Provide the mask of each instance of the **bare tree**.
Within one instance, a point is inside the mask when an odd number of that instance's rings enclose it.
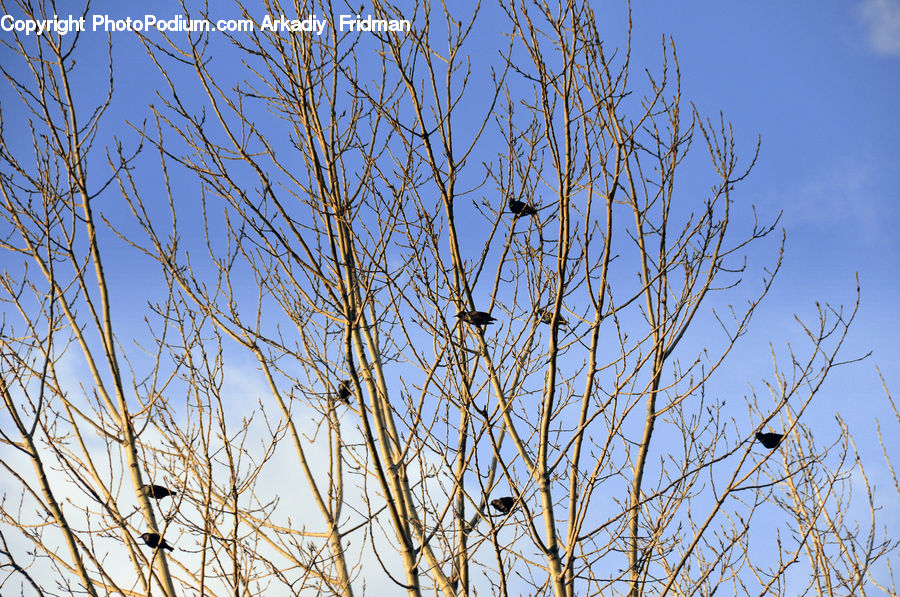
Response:
[[[13,36],[5,51],[19,62],[3,71],[18,101],[3,100],[3,114],[27,114],[32,144],[1,131],[4,289],[2,368],[4,467],[0,561],[10,587],[89,594],[360,594],[388,586],[411,593],[601,595],[860,593],[878,586],[871,570],[896,548],[876,526],[877,502],[868,494],[869,531],[858,533],[845,484],[849,470],[863,471],[843,423],[834,445],[814,443],[801,419],[833,367],[853,361],[839,355],[856,310],[822,308],[817,326],[804,327],[809,347],[774,360],[769,399],[717,395],[716,375],[750,325],[780,266],[783,245],[763,240],[777,229],[777,217],[760,222],[735,192],[755,163],[759,144],[741,160],[729,123],[705,118],[682,99],[675,45],[664,40],[658,74],[634,77],[629,40],[615,52],[604,46],[590,5],[573,0],[557,5],[525,1],[489,10],[502,18],[507,45],[477,61],[469,49],[482,8],[374,3],[375,19],[410,19],[409,33],[326,32],[322,37],[254,28],[243,33],[147,33],[139,38],[159,75],[158,98],[130,144],[107,136],[104,116],[114,104],[111,61],[108,94],[98,106],[83,106],[72,88],[79,38]],[[755,558],[748,546],[757,523],[771,524],[771,506],[790,533],[774,550]],[[265,2],[242,15],[332,15],[331,5]],[[708,155],[704,196],[681,181],[696,142]],[[751,245],[775,246],[756,288],[746,280]],[[137,275],[124,281],[103,265],[124,255]],[[38,19],[54,13],[53,5],[24,2],[15,9]],[[183,5],[185,17],[215,20],[215,9]],[[136,297],[123,291],[139,277],[147,292]],[[798,568],[810,583],[791,584]]]

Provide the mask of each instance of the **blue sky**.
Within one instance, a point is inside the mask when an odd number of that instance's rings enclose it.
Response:
[[[792,314],[811,320],[816,317],[816,302],[853,306],[857,273],[860,277],[861,309],[845,344],[846,358],[874,352],[867,361],[835,370],[804,421],[825,437],[836,437],[834,413],[840,413],[850,425],[863,453],[877,461],[881,450],[874,441],[875,418],[891,419],[876,365],[896,398],[900,382],[900,167],[900,3],[895,0],[863,0],[835,3],[799,2],[720,2],[711,0],[686,2],[644,1],[633,3],[634,43],[637,58],[651,68],[658,62],[660,36],[672,35],[678,51],[684,94],[709,116],[715,117],[720,109],[734,125],[736,135],[749,152],[756,133],[762,136],[760,160],[738,194],[767,216],[783,210],[782,224],[787,234],[784,266],[752,329],[727,368],[760,390],[759,377],[771,377],[770,341],[779,350],[786,341],[798,342],[801,334]],[[876,484],[890,492],[890,479],[877,475]],[[900,442],[895,435],[887,440],[894,453],[900,452]],[[888,518],[894,529],[900,529],[900,517]]]
[[[787,230],[786,260],[774,288],[758,314],[750,333],[727,365],[742,385],[732,391],[743,394],[771,374],[769,341],[778,348],[801,337],[792,314],[808,319],[816,315],[816,302],[853,305],[858,274],[862,296],[860,312],[845,346],[848,358],[874,351],[865,362],[836,370],[819,397],[819,406],[803,421],[834,434],[833,412],[841,412],[861,438],[874,431],[873,417],[887,415],[883,391],[875,370],[878,365],[895,395],[900,395],[900,233],[900,0],[855,0],[843,2],[752,2],[637,0],[633,7],[634,68],[657,71],[661,61],[660,38],[672,35],[678,53],[685,99],[693,101],[703,114],[716,118],[720,109],[731,123],[748,159],[759,134],[762,138],[760,158],[750,178],[739,187],[740,200],[756,206],[764,220],[784,211],[780,224]],[[118,96],[113,109],[116,128],[124,118],[142,119],[160,76],[139,48],[119,34],[114,38]],[[612,37],[621,36],[623,17],[621,2],[594,2],[599,19]],[[760,266],[772,262],[777,243],[767,242],[754,247],[750,265],[758,283]],[[93,12],[137,16],[145,10],[104,1],[91,7]],[[497,31],[487,12],[473,39],[473,48]],[[870,441],[859,444],[862,450],[879,459],[877,445]],[[104,36],[91,33],[89,42],[102,45]],[[136,285],[122,291],[143,293],[145,289]],[[892,447],[900,448],[900,439],[894,434]],[[89,91],[90,76],[81,80]],[[163,15],[161,4],[153,9]]]
[[[784,210],[781,222],[787,232],[786,263],[756,326],[754,337],[768,336],[776,343],[794,311],[804,315],[815,314],[814,301],[851,304],[855,290],[855,276],[858,272],[863,296],[860,314],[847,344],[851,352],[875,351],[871,360],[838,373],[824,394],[839,408],[855,396],[874,401],[884,395],[872,368],[878,364],[894,392],[900,383],[900,321],[896,298],[900,289],[900,108],[900,1],[865,0],[856,2],[820,3],[639,2],[634,5],[634,43],[639,50],[652,48],[663,34],[673,35],[678,51],[685,93],[705,112],[714,116],[719,109],[734,123],[738,138],[749,144],[756,132],[762,136],[761,158],[742,191],[764,214]]]
[[[861,308],[845,345],[845,357],[861,356],[871,350],[874,354],[863,362],[834,370],[804,420],[824,443],[837,437],[836,412],[850,425],[881,499],[897,503],[875,436],[875,416],[889,429],[891,416],[876,367],[880,369],[896,400],[900,390],[900,205],[900,2],[893,0],[864,0],[838,3],[788,2],[636,2],[634,8],[634,44],[649,65],[662,34],[673,35],[678,52],[685,95],[712,117],[721,110],[734,125],[738,140],[749,146],[757,133],[763,137],[760,159],[739,195],[755,204],[762,215],[784,211],[781,223],[787,234],[784,268],[752,328],[724,372],[735,371],[745,393],[751,383],[759,392],[761,375],[772,379],[768,342],[781,350],[787,340],[800,345],[800,329],[792,318],[795,312],[808,321],[816,316],[816,302],[853,306],[857,273],[861,288]],[[888,507],[882,519],[895,536],[900,532],[900,514]],[[889,452],[900,453],[896,427],[886,437]]]

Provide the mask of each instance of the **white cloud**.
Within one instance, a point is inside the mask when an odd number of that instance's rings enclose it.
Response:
[[[863,0],[860,7],[862,18],[868,30],[868,39],[871,46],[877,53],[887,55],[900,55],[900,0]]]
[[[786,218],[794,224],[803,224],[822,231],[833,231],[836,226],[852,236],[874,241],[878,239],[885,221],[883,201],[873,180],[877,179],[875,165],[858,160],[846,159],[819,169],[807,179],[798,181],[796,187],[787,191],[784,195],[789,198],[784,205]]]

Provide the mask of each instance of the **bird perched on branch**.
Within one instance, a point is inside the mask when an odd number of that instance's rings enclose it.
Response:
[[[777,433],[768,433],[756,432],[756,438],[766,448],[774,450],[779,446],[783,438],[783,434]]]
[[[177,495],[177,492],[160,485],[153,485],[145,484],[140,487],[139,492],[143,495],[158,500],[165,497]]]
[[[338,387],[338,391],[337,395],[338,399],[347,404],[350,404],[350,396],[353,394],[351,388],[351,380],[346,379],[341,381]]]
[[[497,320],[488,313],[474,310],[472,311],[461,311],[455,316],[460,320],[475,326],[486,326]]]
[[[509,208],[516,218],[524,216],[537,215],[537,209],[533,206],[527,203],[514,199],[509,199]]]
[[[493,499],[490,503],[496,510],[504,514],[511,512],[515,503],[515,498],[509,496]]]
[[[542,323],[551,324],[552,320],[553,314],[552,310],[543,308],[537,310],[537,315],[540,319]],[[556,324],[562,327],[566,327],[568,324],[567,320],[561,315],[560,315]]]
[[[155,549],[158,547],[162,549],[174,550],[174,548],[170,545],[156,533],[146,532],[140,535],[141,538],[148,547]]]

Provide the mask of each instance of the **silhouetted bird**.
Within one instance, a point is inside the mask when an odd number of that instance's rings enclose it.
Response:
[[[509,209],[516,217],[536,215],[537,211],[535,207],[524,202],[513,199],[509,199]]]
[[[777,433],[768,433],[756,432],[756,438],[766,448],[774,450],[779,446],[783,438],[783,434]]]
[[[171,551],[175,548],[170,545],[156,533],[151,533],[147,532],[140,535],[141,538],[147,546],[156,549],[158,546],[162,549],[167,549]]]
[[[542,323],[551,324],[552,320],[553,312],[549,309],[538,309],[537,314],[540,319]],[[558,319],[558,326],[566,327],[568,323],[566,319],[561,315],[560,315]]]
[[[508,497],[503,497],[492,500],[490,503],[495,509],[504,514],[508,514],[512,510],[516,500],[512,497],[506,496]]]
[[[343,380],[339,383],[337,398],[347,404],[350,404],[350,399],[349,399],[352,394],[351,385],[351,380]]]
[[[177,492],[160,485],[148,485],[146,484],[141,486],[139,490],[141,494],[158,500],[165,497],[177,495]]]
[[[463,321],[476,326],[486,326],[497,320],[488,313],[480,311],[462,311],[457,314],[456,317]]]

